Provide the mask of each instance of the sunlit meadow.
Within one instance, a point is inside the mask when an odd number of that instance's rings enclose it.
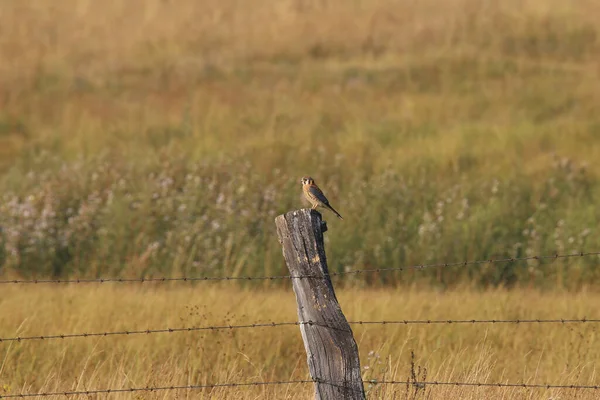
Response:
[[[135,388],[239,382],[271,382],[309,379],[301,336],[296,326],[258,328],[27,341],[0,343],[0,394],[114,388]],[[351,325],[359,347],[364,380],[407,381],[415,371],[417,381],[510,382],[598,385],[598,325],[593,323],[578,324],[396,325]],[[296,305],[289,285],[264,291],[207,283],[197,286],[185,283],[146,285],[113,284],[52,287],[40,285],[7,288],[0,295],[0,338],[69,332],[73,333],[232,325],[251,323],[292,322],[296,320]],[[338,290],[338,296],[348,320],[449,319],[476,319],[551,318],[568,315],[577,318],[597,316],[598,293],[583,292],[558,295],[531,290],[447,291],[388,288],[384,289]],[[453,387],[390,385],[366,384],[369,399],[583,399],[597,399],[597,390]],[[102,395],[94,398],[117,399],[309,399],[313,391],[312,384],[184,390],[148,393]],[[89,396],[70,397],[83,400]]]
[[[0,278],[239,276],[287,274],[273,220],[279,214],[306,206],[301,199],[299,177],[311,174],[344,218],[343,222],[324,211],[329,269],[336,272],[462,261],[599,251],[600,66],[600,5],[594,0],[512,0],[491,2],[476,0],[280,0],[215,0],[0,1]],[[48,390],[307,378],[304,356],[297,328],[264,332],[193,335],[46,343],[0,344],[0,394]],[[600,256],[475,265],[336,277],[335,284],[348,319],[415,318],[596,317]],[[406,379],[410,371],[410,350],[431,379],[598,384],[595,326],[506,326],[500,327],[354,328],[366,377]],[[0,336],[224,322],[233,318],[240,323],[295,319],[293,295],[287,281],[225,286],[170,286],[164,289],[13,286],[0,287]],[[405,388],[370,388],[370,398],[572,398],[574,392],[451,388],[415,392]],[[311,386],[180,392],[178,398],[308,398]],[[173,398],[168,393],[110,395],[116,399]],[[579,399],[593,399],[594,392],[575,392]],[[192,318],[197,303],[210,309]]]

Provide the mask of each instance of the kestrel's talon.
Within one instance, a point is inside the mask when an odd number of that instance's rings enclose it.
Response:
[[[339,218],[343,220],[342,216],[330,205],[328,200],[323,193],[319,187],[317,186],[312,178],[308,176],[304,176],[301,180],[304,195],[309,201],[312,205],[312,209],[315,209],[319,206],[326,208],[335,213]]]

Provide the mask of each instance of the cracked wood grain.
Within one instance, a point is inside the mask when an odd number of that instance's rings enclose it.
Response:
[[[291,276],[303,276],[303,278],[292,279],[293,289],[296,297],[299,322],[312,322],[316,324],[301,324],[300,329],[307,355],[309,371],[315,384],[315,400],[335,400],[340,399],[361,400],[365,399],[357,346],[350,327],[342,311],[337,299],[329,276],[322,234],[328,229],[319,212],[311,209],[301,209],[278,216],[275,220],[279,240],[283,248],[283,254]]]

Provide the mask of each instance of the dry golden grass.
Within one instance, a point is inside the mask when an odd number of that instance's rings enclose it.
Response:
[[[233,382],[308,379],[304,350],[298,327],[291,326],[245,329],[215,332],[169,333],[145,335],[15,342],[1,342],[0,387],[9,393],[202,384]],[[415,369],[426,369],[426,380],[477,382],[513,382],[567,384],[598,384],[598,327],[594,324],[465,325],[352,326],[359,346],[364,379],[407,380],[411,369],[411,352],[415,353]],[[0,337],[235,324],[297,320],[292,288],[252,290],[208,283],[191,287],[183,285],[131,286],[120,285],[88,286],[14,286],[4,288],[0,295]],[[446,292],[410,289],[367,290],[346,288],[338,294],[348,320],[571,318],[597,318],[600,295],[589,293],[543,293],[532,291],[477,291],[461,290]],[[276,386],[131,394],[102,395],[97,398],[132,399],[157,399],[178,398],[303,399],[311,397],[312,385]],[[429,387],[426,393],[417,393],[416,398],[506,399],[597,398],[597,392],[565,390]],[[368,398],[414,398],[404,385],[372,387]]]
[[[288,161],[281,143],[320,146],[362,164],[384,166],[390,158],[404,166],[429,158],[442,171],[458,171],[473,158],[482,173],[493,175],[520,166],[533,175],[551,165],[550,151],[575,159],[596,160],[599,146],[584,145],[597,138],[595,110],[600,102],[597,75],[599,47],[595,1],[511,0],[495,4],[473,0],[423,1],[364,0],[349,2],[341,0],[315,1],[296,0],[239,2],[232,0],[179,1],[143,0],[94,2],[77,0],[26,2],[11,0],[0,3],[0,108],[9,134],[0,136],[4,166],[21,151],[53,150],[65,157],[88,155],[107,148],[139,158],[159,148],[159,154],[188,152],[197,157],[244,150],[260,171],[281,168],[286,172],[308,165],[307,160]],[[181,136],[160,133],[184,125],[190,129]],[[260,153],[275,149],[282,154],[264,158]],[[251,156],[249,149],[263,150]]]

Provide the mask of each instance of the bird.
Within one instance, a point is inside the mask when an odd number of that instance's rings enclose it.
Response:
[[[309,176],[304,176],[301,180],[302,187],[304,195],[308,201],[312,204],[312,209],[315,209],[319,206],[326,208],[335,213],[337,217],[343,220],[342,216],[330,205],[328,200],[319,187],[315,183],[313,179]]]

